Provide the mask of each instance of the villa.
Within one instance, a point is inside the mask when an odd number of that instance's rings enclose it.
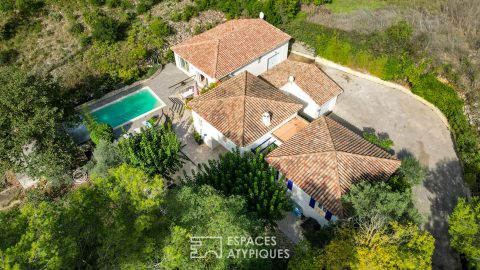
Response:
[[[261,74],[281,62],[287,59],[289,41],[292,37],[261,19],[239,19],[228,21],[209,30],[184,41],[171,48],[174,53],[176,66],[188,75],[194,78],[200,86],[208,86],[210,83],[220,81],[239,74],[246,70],[255,75]]]
[[[241,152],[261,152],[273,145],[278,147],[266,156],[266,161],[278,171],[277,180],[283,175],[294,200],[305,216],[315,218],[321,225],[345,216],[345,210],[341,202],[341,196],[348,192],[351,186],[360,181],[385,181],[400,167],[400,161],[388,153],[325,115],[332,111],[343,89],[314,64],[297,62],[287,59],[289,36],[261,19],[230,20],[206,32],[191,38],[173,47],[177,67],[192,77],[202,86],[218,81],[218,86],[194,98],[188,104],[192,111],[193,125],[206,144],[212,149],[220,145],[230,151],[237,149]],[[314,120],[310,122],[305,118]]]

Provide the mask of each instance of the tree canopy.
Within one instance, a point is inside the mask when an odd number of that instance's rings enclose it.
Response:
[[[255,154],[248,152],[241,154],[238,150],[233,152],[228,152],[220,156],[218,160],[210,160],[208,164],[202,164],[200,171],[193,176],[194,180],[199,184],[208,184],[228,195],[242,195],[246,200],[249,211],[254,212],[260,218],[270,221],[281,219],[285,211],[290,210],[290,200],[283,182],[283,178],[275,180],[277,171],[266,163],[263,154]]]
[[[450,242],[452,247],[456,248],[460,252],[465,255],[471,268],[476,269],[480,268],[480,197],[474,197],[469,200],[463,198],[459,199],[457,205],[449,218],[450,227],[449,230],[449,234],[451,238]]]
[[[376,214],[379,214],[390,221],[398,221],[403,222],[408,221],[412,222],[413,221],[418,222],[420,218],[418,213],[413,205],[412,198],[410,192],[393,191],[391,187],[386,183],[383,182],[375,183],[365,181],[355,185],[350,189],[349,193],[342,197],[343,203],[353,211],[352,215],[363,218]]]
[[[166,123],[162,125],[154,125],[150,128],[143,128],[140,133],[132,135],[131,137],[121,140],[119,144],[120,152],[130,165],[141,169],[147,174],[151,176],[156,174],[160,175],[164,178],[169,179],[170,175],[178,171],[182,167],[186,157],[181,151],[183,145],[171,128],[171,123]]]
[[[74,148],[71,140],[66,134],[63,127],[63,123],[68,121],[72,113],[62,96],[62,92],[58,85],[48,78],[44,78],[27,74],[13,67],[0,67],[0,172],[10,169],[21,172],[26,172],[30,175],[36,177],[46,176],[50,181],[60,181],[71,165],[71,153]]]
[[[304,243],[297,248],[301,254],[306,254],[314,257],[307,257],[303,258],[294,256],[289,263],[289,267],[293,270],[302,269],[410,269],[431,269],[431,258],[433,254],[434,246],[434,239],[428,232],[422,231],[415,225],[411,224],[401,225],[395,221],[386,224],[384,219],[380,215],[375,215],[368,218],[357,219],[355,223],[345,223],[337,227],[332,240],[323,247],[317,250],[312,248],[308,243]]]

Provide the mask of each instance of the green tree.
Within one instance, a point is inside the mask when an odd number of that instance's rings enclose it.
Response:
[[[364,218],[375,214],[379,214],[384,217],[389,221],[405,222],[410,221],[419,222],[420,216],[413,205],[412,198],[410,191],[403,192],[397,191],[393,191],[389,185],[383,182],[374,183],[363,181],[351,187],[348,194],[342,197],[342,202],[353,210],[352,213],[355,217]]]
[[[63,127],[65,122],[69,122],[72,113],[70,104],[66,103],[62,95],[62,89],[49,78],[44,78],[28,75],[18,69],[10,67],[0,67],[0,172],[7,170],[13,170],[21,172],[28,172],[29,175],[37,177],[45,177],[49,180],[61,182],[64,175],[68,174],[72,161],[71,153],[76,149],[71,140],[67,135]],[[60,174],[62,177],[57,178]]]
[[[251,248],[255,249],[258,247],[245,245],[235,246],[230,246],[229,237],[247,237],[265,236],[263,228],[258,221],[249,217],[246,211],[245,199],[239,196],[233,196],[227,197],[210,186],[205,185],[197,187],[187,186],[169,193],[166,200],[168,217],[172,220],[175,225],[172,229],[166,245],[163,249],[162,268],[167,269],[268,269],[272,266],[270,259],[242,258],[228,257],[230,248]],[[190,259],[190,240],[191,236],[220,236],[223,240],[222,258],[217,258],[211,253],[204,259]],[[199,251],[200,254],[209,250],[219,250],[218,241],[205,241]]]
[[[419,230],[417,226],[411,224],[401,225],[395,222],[386,225],[384,221],[374,216],[363,220],[357,225],[358,229],[356,229],[350,224],[339,227],[334,239],[329,243],[325,247],[316,260],[319,264],[319,266],[328,269],[431,269],[431,258],[433,254],[434,246],[434,238],[427,232]]]
[[[92,141],[95,145],[99,144],[103,139],[103,141],[112,142],[114,139],[113,129],[109,124],[105,123],[98,123],[93,117],[89,111],[87,107],[85,107],[82,112],[83,120],[83,122],[90,134],[89,134]]]
[[[92,177],[92,185],[80,187],[68,193],[65,197],[35,202],[28,202],[22,206],[20,210],[16,209],[6,212],[0,212],[0,221],[4,224],[0,238],[0,254],[3,253],[0,263],[12,266],[17,265],[21,269],[80,269],[145,268],[154,256],[154,251],[162,249],[160,244],[166,232],[162,217],[161,206],[164,202],[163,180],[158,177],[150,178],[140,170],[124,165],[111,171],[107,177]]]
[[[171,128],[171,123],[166,123],[162,125],[155,125],[150,128],[143,128],[140,133],[134,135],[126,139],[122,139],[119,144],[120,150],[125,159],[133,166],[141,169],[149,175],[160,175],[169,180],[170,175],[178,171],[182,167],[186,157],[181,151],[183,145]]]
[[[200,184],[208,184],[228,195],[240,195],[246,198],[249,211],[256,213],[258,217],[270,221],[282,219],[284,211],[290,210],[290,200],[287,194],[285,185],[283,185],[283,178],[278,180],[279,184],[275,180],[277,171],[265,162],[263,154],[254,154],[248,151],[242,155],[238,150],[226,153],[220,156],[218,160],[210,160],[207,164],[203,164],[199,172],[194,175],[195,181]]]
[[[452,247],[456,248],[460,252],[467,258],[469,266],[473,269],[480,269],[480,197],[472,197],[469,201],[464,198],[460,198],[453,212],[449,218],[449,234],[451,238],[450,242]]]
[[[107,141],[101,140],[96,146],[93,152],[92,158],[85,167],[90,175],[97,175],[101,177],[107,177],[109,169],[117,167],[123,163],[124,161],[119,149],[117,143],[112,143]]]
[[[421,184],[426,178],[427,174],[426,170],[415,157],[411,156],[409,156],[401,160],[401,165],[399,170],[399,174],[403,177],[405,182],[411,187]]]

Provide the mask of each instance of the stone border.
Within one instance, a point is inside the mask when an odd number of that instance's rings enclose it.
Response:
[[[163,71],[163,65],[160,65],[160,68],[153,74],[150,77],[143,80],[134,82],[134,83],[109,92],[101,97],[100,98],[91,100],[84,103],[75,107],[75,111],[79,111],[85,106],[89,107],[96,103],[103,101],[107,99],[115,96],[121,93],[130,89],[144,84],[152,78],[157,76],[157,75]]]
[[[330,67],[347,73],[373,82],[379,84],[392,88],[399,90],[413,97],[417,100],[421,102],[428,107],[438,115],[446,127],[451,130],[448,120],[442,112],[435,106],[423,98],[411,92],[411,90],[401,85],[391,82],[385,81],[377,77],[367,74],[356,71],[344,66],[335,63],[319,56],[313,57],[309,55],[297,51],[291,50],[290,52],[299,56],[314,60],[318,64]]]

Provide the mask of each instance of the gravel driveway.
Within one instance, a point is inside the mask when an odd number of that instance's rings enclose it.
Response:
[[[383,133],[394,141],[395,154],[401,156],[403,152],[408,152],[418,158],[423,165],[428,167],[429,173],[427,180],[421,185],[414,188],[415,204],[425,219],[425,228],[429,230],[435,238],[435,252],[433,258],[433,266],[437,269],[460,269],[459,257],[457,253],[449,248],[447,218],[455,205],[458,197],[466,195],[467,191],[463,183],[461,168],[454,147],[450,131],[431,109],[413,97],[401,91],[366,80],[329,67],[321,68],[340,85],[345,91],[339,98],[331,117],[358,131],[370,129]]]

